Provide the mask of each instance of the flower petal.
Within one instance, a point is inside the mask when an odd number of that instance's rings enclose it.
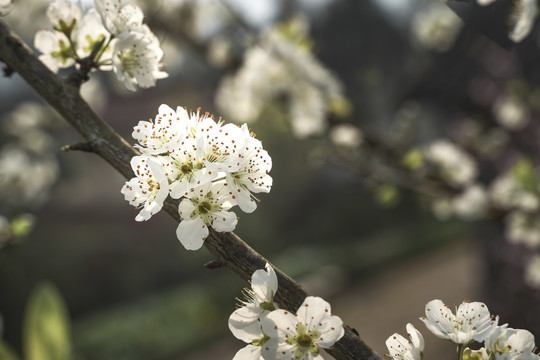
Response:
[[[196,218],[193,220],[187,220],[181,221],[176,231],[177,237],[185,248],[188,250],[197,250],[201,248],[209,232],[207,227],[201,218]]]
[[[248,305],[240,308],[234,311],[229,318],[228,323],[229,328],[235,337],[245,342],[249,343],[262,336],[261,329],[261,325],[258,319],[262,312],[259,307],[249,304]]]

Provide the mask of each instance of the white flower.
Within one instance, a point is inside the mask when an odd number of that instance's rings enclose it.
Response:
[[[422,360],[424,348],[424,340],[421,334],[412,324],[408,323],[406,326],[407,332],[409,339],[408,339],[397,333],[395,333],[386,340],[386,344],[390,356],[395,360]]]
[[[532,213],[516,210],[508,214],[505,219],[506,227],[506,235],[510,242],[517,244],[521,243],[533,248],[540,246],[540,216],[536,213]]]
[[[358,147],[362,142],[363,137],[362,133],[359,128],[353,125],[349,124],[341,124],[332,128],[330,132],[330,138],[333,143],[340,146],[352,148]]]
[[[196,250],[202,247],[204,241],[209,233],[208,226],[212,226],[217,231],[233,231],[238,221],[235,213],[229,210],[234,204],[232,200],[232,193],[226,184],[219,183],[210,183],[191,190],[183,195],[186,197],[179,203],[179,210],[181,221],[176,232],[178,238],[184,247],[189,250]]]
[[[229,318],[228,323],[229,328],[235,337],[249,343],[256,339],[261,337],[261,332],[259,320],[263,314],[276,309],[277,307],[273,300],[278,288],[278,281],[274,270],[270,264],[266,263],[266,270],[256,270],[251,277],[251,289],[244,289],[245,301],[239,300],[241,307],[234,311]]]
[[[68,35],[77,25],[80,21],[82,17],[83,11],[81,2],[75,3],[68,0],[57,0],[53,3],[51,3],[47,9],[47,16],[54,29],[60,31],[66,31]]]
[[[256,206],[256,202],[250,192],[258,193],[263,192],[268,193],[272,185],[272,178],[268,174],[272,166],[272,161],[269,155],[263,148],[261,142],[251,135],[245,123],[241,129],[243,134],[244,140],[239,140],[245,143],[240,155],[240,164],[237,170],[231,172],[227,172],[226,179],[227,182],[237,197],[237,202],[240,208],[245,212],[249,213],[255,210]]]
[[[502,209],[514,209],[514,208],[527,211],[533,211],[539,208],[539,200],[536,194],[525,188],[510,171],[494,180],[490,187],[490,196],[494,204]]]
[[[478,4],[483,5],[481,6],[486,6],[496,1],[497,0],[477,0]]]
[[[118,80],[124,84],[128,90],[135,91],[137,86],[145,88],[154,86],[157,79],[167,78],[168,74],[160,70],[161,66],[160,62],[163,54],[158,42],[154,35],[146,32],[132,32],[129,37],[119,38],[114,47],[112,61],[114,70]]]
[[[261,351],[262,347],[249,344],[245,347],[238,351],[233,358],[233,360],[264,360],[264,359],[261,355]]]
[[[163,168],[157,159],[145,155],[132,157],[131,166],[136,176],[127,182],[123,187],[121,191],[127,201],[132,205],[138,208],[142,208],[135,221],[147,221],[153,215],[160,211],[169,192],[169,184]]]
[[[497,326],[485,341],[486,351],[492,356],[494,356],[494,360],[532,360],[534,355],[533,350],[535,349],[534,336],[530,332],[526,330],[507,328],[507,324],[502,326]]]
[[[14,6],[13,4],[13,0],[0,0],[0,16],[5,16],[9,14],[12,10]]]
[[[445,5],[441,3],[433,3],[430,7],[415,14],[411,24],[411,31],[413,39],[421,46],[428,49],[443,52],[448,50],[454,43],[462,27],[462,20]]]
[[[320,353],[320,348],[331,348],[344,334],[343,323],[340,318],[331,314],[329,304],[321,298],[308,296],[295,314],[279,309],[271,312],[261,320],[263,332],[271,338],[262,346],[262,355],[266,360],[287,359],[309,360],[313,359],[322,360]]]
[[[94,4],[95,8],[101,16],[103,23],[109,32],[116,36],[118,36],[126,32],[136,31],[143,26],[144,15],[142,11],[138,6],[131,4],[127,4],[122,0],[94,0]]]
[[[425,158],[435,166],[440,176],[452,185],[461,186],[468,184],[477,176],[477,169],[476,164],[471,157],[457,146],[449,141],[443,139],[441,140],[436,140],[425,148],[424,151]]]
[[[77,55],[82,58],[90,55],[94,51],[94,47],[99,43],[104,47],[111,35],[104,27],[98,14],[95,9],[90,9],[82,18],[74,36],[77,46]],[[101,64],[102,59],[111,59],[115,39],[113,42],[108,44],[107,48],[100,51],[98,65],[100,70],[112,70],[112,66],[108,64],[106,65]]]
[[[43,53],[39,58],[52,72],[57,72],[59,68],[64,68],[69,67],[75,64],[74,58],[76,55],[75,50],[71,47],[69,39],[63,33],[50,30],[41,30],[36,33],[34,40],[34,45],[36,49]]]
[[[528,110],[525,104],[515,96],[501,96],[496,101],[494,105],[494,114],[497,122],[509,130],[520,130],[526,125],[529,120],[529,115]]]
[[[512,30],[509,35],[509,38],[516,43],[522,41],[531,31],[533,27],[538,11],[537,0],[519,0],[515,2],[514,8],[512,12],[510,21],[512,25]]]
[[[528,285],[534,288],[540,288],[540,255],[533,255],[529,260],[526,266],[525,271],[525,276],[524,274],[525,281]]]
[[[433,300],[426,304],[425,311],[426,317],[421,318],[429,330],[439,338],[448,339],[457,344],[467,344],[474,340],[478,342],[484,341],[498,323],[498,316],[492,319],[486,305],[480,302],[463,302],[457,310],[456,315],[454,315],[449,307],[440,300]]]
[[[457,217],[467,220],[475,220],[484,216],[488,210],[489,204],[489,198],[484,188],[480,184],[475,184],[469,186],[460,194],[452,199],[453,211]]]

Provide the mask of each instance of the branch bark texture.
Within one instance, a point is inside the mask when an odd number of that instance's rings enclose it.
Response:
[[[65,81],[47,68],[4,22],[0,21],[0,60],[4,62],[8,68],[18,73],[33,88],[72,126],[78,131],[94,152],[108,162],[127,179],[134,177],[130,164],[131,158],[139,153],[132,147],[92,110],[79,94],[79,88],[76,83]],[[205,246],[215,258],[217,263],[225,265],[245,280],[249,280],[254,271],[263,268],[267,260],[233,233],[218,233],[212,230],[205,242]],[[344,337],[328,352],[338,360],[383,360],[347,326]],[[276,295],[276,301],[281,307],[295,312],[308,294],[298,283],[274,266],[278,278],[279,289]],[[169,198],[164,205],[164,209],[179,222],[178,201]]]

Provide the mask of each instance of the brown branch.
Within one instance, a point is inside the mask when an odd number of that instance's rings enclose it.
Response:
[[[65,81],[50,71],[10,29],[4,22],[0,21],[0,59],[10,68],[18,73],[68,122],[80,133],[87,143],[92,144],[92,151],[104,159],[128,179],[134,176],[130,164],[131,158],[138,153],[90,108],[80,95],[76,84]],[[206,247],[215,258],[216,262],[225,265],[244,279],[249,280],[254,271],[263,268],[268,260],[264,258],[233,233],[218,233],[212,230],[205,242]],[[338,360],[381,360],[383,359],[367,346],[348,326],[346,330],[345,336],[328,352]],[[298,283],[274,266],[278,277],[279,289],[276,295],[276,300],[282,308],[295,311],[308,294]],[[164,210],[179,221],[178,202],[169,198],[164,205]]]

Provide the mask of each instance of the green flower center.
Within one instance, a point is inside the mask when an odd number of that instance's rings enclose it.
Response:
[[[181,164],[180,170],[182,173],[182,174],[186,175],[192,173],[193,169],[193,167],[192,163],[186,163],[182,165]]]
[[[206,201],[199,204],[198,209],[200,214],[208,214],[212,209],[212,205],[208,202]]]
[[[303,335],[299,335],[296,340],[298,345],[305,348],[306,347],[310,347],[312,343],[312,337],[306,334],[301,334]]]

